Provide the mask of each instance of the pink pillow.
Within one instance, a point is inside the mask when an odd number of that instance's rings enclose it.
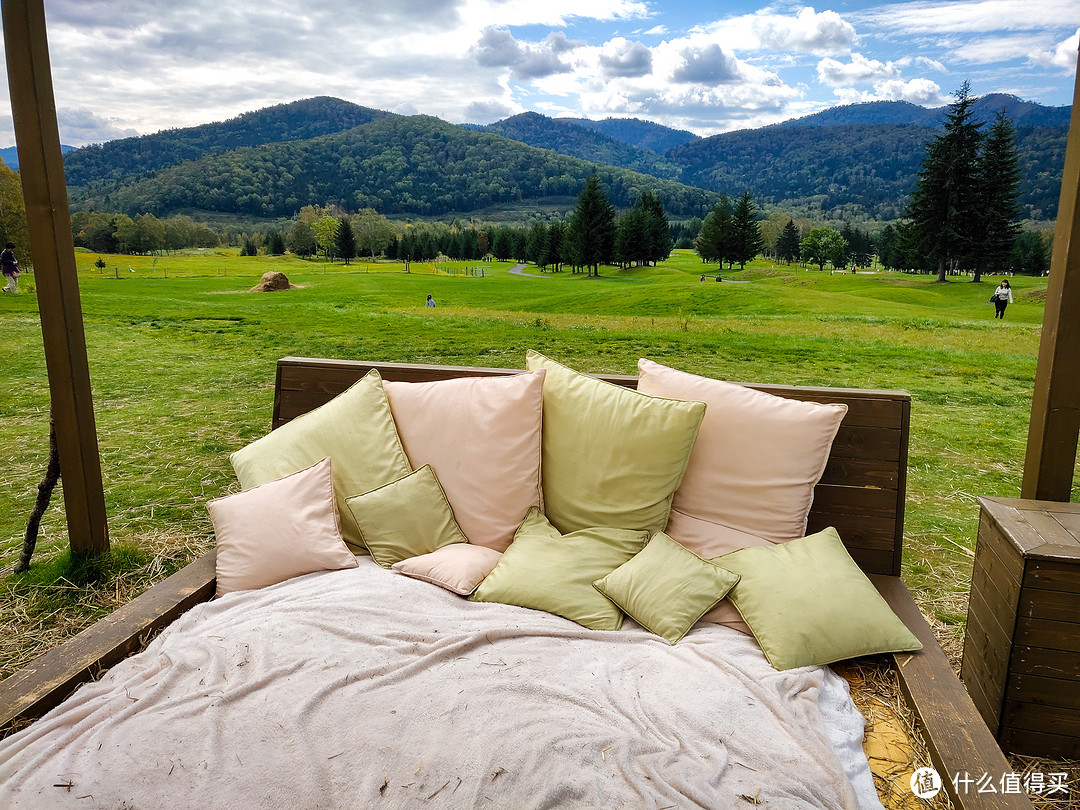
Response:
[[[460,378],[421,383],[386,381],[384,386],[404,450],[414,468],[428,464],[434,469],[458,524],[470,543],[505,552],[530,507],[542,507],[540,468],[544,370],[487,378]]]
[[[813,499],[813,492],[824,471],[837,430],[848,409],[844,404],[821,404],[784,398],[742,386],[678,371],[643,358],[638,362],[639,391],[653,395],[706,402],[706,411],[683,481],[675,494],[665,533],[707,560],[748,546],[763,546],[802,538]],[[751,632],[729,600],[724,598],[702,618],[747,633]]]
[[[440,548],[433,552],[403,560],[393,564],[392,568],[402,574],[434,584],[461,595],[470,595],[498,562],[503,554],[491,548],[464,543],[455,543]]]
[[[638,365],[640,380],[638,390],[651,395],[706,402],[707,408],[684,478],[674,496],[672,508],[685,515],[775,543],[804,537],[807,517],[812,504],[814,488],[824,471],[837,430],[848,409],[844,404],[821,404],[783,398],[739,385],[689,374],[641,358]],[[709,549],[698,551],[696,537],[686,534],[688,548],[708,559]],[[668,530],[669,535],[683,543],[683,538]]]
[[[356,567],[357,560],[344,543],[335,505],[330,459],[326,458],[312,466],[282,478],[207,503],[217,540],[217,597],[233,591],[261,588],[307,573]]]

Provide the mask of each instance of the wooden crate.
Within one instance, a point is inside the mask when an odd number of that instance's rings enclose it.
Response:
[[[961,675],[973,700],[1004,750],[1020,754],[1080,759],[1080,504],[997,498],[979,498],[981,511]]]

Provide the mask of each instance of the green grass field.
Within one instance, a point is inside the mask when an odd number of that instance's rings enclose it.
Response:
[[[112,540],[163,553],[150,579],[170,571],[213,542],[204,502],[236,488],[227,455],[269,429],[275,360],[290,355],[522,367],[526,349],[534,348],[584,371],[632,373],[641,355],[682,369],[724,379],[906,390],[913,396],[904,575],[924,609],[955,629],[963,622],[980,495],[1017,496],[1019,490],[1046,279],[1014,278],[1016,303],[996,322],[988,299],[996,278],[977,284],[895,274],[835,275],[756,263],[741,273],[723,272],[727,282],[698,281],[703,266],[693,253],[679,252],[660,267],[621,272],[607,267],[599,280],[565,273],[532,278],[509,274],[509,264],[486,265],[484,277],[462,274],[479,262],[413,265],[408,275],[396,264],[355,262],[348,267],[288,258],[238,257],[226,251],[162,257],[105,256],[105,271],[93,267],[97,254],[77,254]],[[11,570],[46,459],[49,398],[35,296],[0,297],[4,344],[0,418],[0,571]],[[73,585],[54,586],[45,600],[32,574],[0,577],[0,600],[20,606],[2,625],[16,627],[18,617],[45,624],[71,603],[89,619],[117,600],[97,606]],[[38,561],[67,546],[59,497],[43,521]],[[263,272],[282,269],[299,288],[286,292],[249,294]],[[0,677],[21,659],[17,651],[0,660]],[[25,274],[20,289],[33,290],[33,275]],[[429,292],[439,305],[433,310],[423,307]]]

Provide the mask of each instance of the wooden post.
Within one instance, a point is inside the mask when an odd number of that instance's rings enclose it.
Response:
[[[1079,58],[1050,269],[1021,493],[1023,498],[1066,502],[1070,501],[1080,430],[1080,376],[1077,372],[1077,361],[1080,356],[1080,207],[1077,202],[1080,191],[1080,62]]]
[[[2,7],[4,40],[11,100],[43,338],[56,431],[70,547],[76,553],[108,551],[109,543],[106,513],[79,290],[53,92],[43,0],[4,0]]]

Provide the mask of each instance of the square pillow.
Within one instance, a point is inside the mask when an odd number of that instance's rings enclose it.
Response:
[[[217,597],[233,591],[261,588],[307,573],[356,567],[357,561],[342,539],[334,497],[331,460],[326,458],[308,468],[276,480],[207,503],[217,542]]]
[[[488,378],[463,378],[417,383],[386,381],[384,386],[401,441],[412,466],[431,465],[469,543],[504,551],[531,507],[542,507],[540,474],[543,382],[545,371]]]
[[[498,562],[502,553],[488,547],[466,543],[452,543],[429,553],[399,561],[393,564],[393,569],[407,576],[434,584],[461,595],[470,595]]]
[[[346,498],[347,508],[358,525],[362,541],[376,562],[385,569],[402,560],[429,553],[449,544],[468,542],[456,522],[451,508],[431,467],[427,465],[398,480],[361,495]]]
[[[921,649],[922,645],[895,614],[847,552],[836,530],[831,527],[815,534],[779,545],[741,549],[711,561],[741,577],[729,595],[758,641],[770,663],[778,670],[831,663],[858,656]]]
[[[768,540],[718,524],[691,517],[673,509],[665,532],[668,536],[681,538],[680,543],[704,559],[708,560],[740,548],[774,545]],[[750,627],[744,622],[729,597],[725,597],[703,615],[700,620],[726,626],[748,635],[752,635]]]
[[[545,513],[552,525],[564,533],[599,526],[646,531],[650,534],[665,529],[672,497],[681,482],[705,412],[705,404],[650,396],[578,373],[531,350],[527,356],[528,369],[547,369],[543,390],[542,472]]]
[[[412,469],[400,442],[378,371],[370,371],[360,381],[322,406],[289,422],[232,454],[230,459],[242,488],[248,489],[305,468],[324,457],[332,458],[335,495],[345,541],[354,553],[366,553],[355,520],[345,505],[346,498],[366,492],[408,474]]]
[[[665,530],[673,538],[705,558],[718,554],[717,543],[727,543],[727,551],[742,547],[745,533],[776,543],[803,537],[816,485],[824,471],[836,433],[848,407],[842,404],[821,404],[788,399],[739,385],[689,374],[643,359],[639,360],[639,391],[653,395],[706,402],[707,410],[684,477],[672,503],[672,521]],[[681,521],[683,515],[700,522]]]
[[[738,575],[704,560],[660,531],[653,536],[644,549],[627,562],[593,585],[642,626],[673,644],[677,643],[702,616],[730,591],[739,579]]]
[[[618,607],[592,585],[641,551],[649,539],[648,532],[610,528],[587,528],[563,535],[536,509],[532,509],[517,532],[513,542],[490,573],[470,597],[471,601],[505,603],[554,613],[589,628],[599,630],[618,630],[622,622],[622,614]]]

